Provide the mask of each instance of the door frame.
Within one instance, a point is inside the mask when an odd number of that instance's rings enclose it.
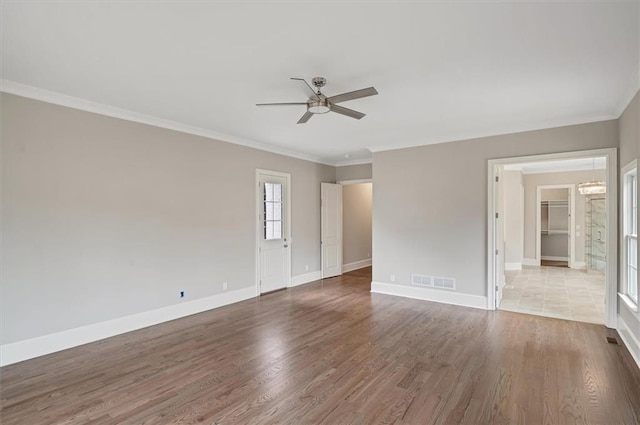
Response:
[[[494,223],[495,211],[495,199],[494,187],[497,167],[515,163],[548,161],[550,160],[587,158],[599,156],[606,158],[606,181],[607,187],[606,206],[607,218],[606,222],[607,228],[606,236],[607,252],[607,257],[605,273],[606,290],[605,295],[606,302],[605,327],[617,329],[618,251],[618,181],[617,148],[605,148],[599,149],[504,158],[488,160],[487,165],[487,227],[487,277],[486,281],[487,301],[487,310],[496,310],[495,297],[496,271],[494,265],[494,255],[496,247]]]
[[[257,168],[255,174],[255,181],[254,185],[255,191],[255,209],[254,213],[255,221],[255,284],[256,296],[260,296],[260,277],[261,273],[260,252],[260,244],[262,236],[262,223],[260,219],[260,215],[263,203],[261,197],[260,176],[267,175],[285,178],[287,187],[285,201],[286,205],[285,210],[285,230],[288,240],[289,247],[286,251],[287,265],[286,288],[291,287],[291,255],[293,238],[291,232],[291,177],[290,173],[276,171]]]
[[[541,264],[541,202],[541,194],[542,190],[551,189],[568,189],[570,206],[569,212],[570,216],[569,225],[569,254],[568,267],[573,269],[575,265],[575,198],[575,184],[559,184],[557,185],[540,185],[536,187],[536,255],[535,259],[539,267]]]

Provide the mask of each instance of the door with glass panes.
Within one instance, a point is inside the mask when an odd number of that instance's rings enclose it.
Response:
[[[288,287],[290,278],[289,267],[289,254],[288,213],[287,196],[288,192],[287,175],[276,173],[271,174],[265,170],[258,173],[259,225],[259,280],[260,294]]]

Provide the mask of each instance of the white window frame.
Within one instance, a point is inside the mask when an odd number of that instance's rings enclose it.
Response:
[[[638,311],[638,299],[639,289],[637,267],[638,261],[637,254],[635,261],[636,277],[635,282],[629,282],[630,269],[634,267],[630,264],[629,257],[630,248],[631,244],[635,244],[637,253],[638,246],[637,227],[637,186],[638,182],[637,167],[637,159],[624,166],[622,170],[623,191],[622,196],[623,247],[622,264],[622,285],[620,297],[633,311]],[[631,285],[634,285],[636,296],[635,298],[630,295],[630,291]],[[635,185],[631,184],[635,179]]]

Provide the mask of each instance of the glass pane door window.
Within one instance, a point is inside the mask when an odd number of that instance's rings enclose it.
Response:
[[[264,240],[282,239],[283,231],[283,221],[282,217],[283,211],[283,202],[282,198],[283,192],[283,185],[278,183],[270,183],[264,182],[264,202],[263,219],[264,229],[263,234]]]

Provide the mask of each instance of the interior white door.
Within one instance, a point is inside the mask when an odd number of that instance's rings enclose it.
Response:
[[[288,207],[288,190],[287,177],[262,173],[258,177],[258,187],[259,253],[259,276],[260,294],[288,287],[290,278],[289,253],[290,246]]]
[[[495,185],[495,202],[496,200],[495,210],[497,214],[495,218],[495,234],[496,248],[494,268],[495,272],[495,308],[499,307],[502,299],[503,289],[506,283],[505,274],[505,267],[504,252],[505,248],[504,235],[504,212],[505,208],[504,201],[504,193],[502,171],[502,167],[498,167],[497,174],[498,178]]]
[[[342,274],[342,186],[338,184],[325,183],[321,183],[321,250],[322,278],[337,276]]]

